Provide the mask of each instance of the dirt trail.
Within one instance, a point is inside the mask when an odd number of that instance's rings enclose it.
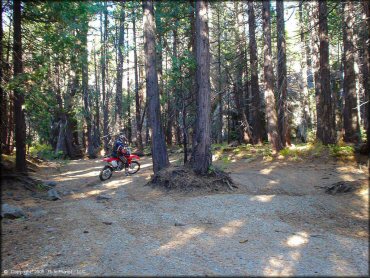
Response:
[[[45,179],[57,181],[57,189],[66,194],[62,200],[53,202],[31,198],[14,201],[15,190],[12,196],[3,195],[3,201],[22,206],[30,217],[24,220],[2,220],[2,274],[85,275],[273,275],[368,275],[368,192],[365,185],[362,191],[331,196],[325,193],[322,187],[343,180],[367,180],[366,173],[353,166],[331,162],[272,162],[240,160],[227,166],[240,189],[228,194],[206,194],[165,192],[145,185],[152,172],[150,159],[144,157],[142,161],[142,170],[134,176],[126,177],[121,173],[114,173],[113,178],[105,182],[98,181],[98,174],[102,165],[100,160],[85,160],[73,161],[57,170],[46,169],[41,173]],[[104,194],[111,198],[106,200],[97,200],[97,196]]]

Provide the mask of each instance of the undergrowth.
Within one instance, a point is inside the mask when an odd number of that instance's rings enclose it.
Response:
[[[245,159],[262,158],[265,160],[270,161],[276,159],[287,159],[296,161],[313,158],[321,158],[332,157],[341,160],[353,160],[355,151],[353,146],[344,144],[343,142],[339,142],[338,144],[326,146],[318,142],[309,142],[311,143],[293,145],[285,148],[278,153],[274,155],[270,145],[268,144],[255,145],[247,144],[242,144],[236,147],[230,147],[225,144],[218,144],[212,145],[213,153],[213,160],[222,162],[222,167],[227,167],[228,164],[238,159]]]
[[[46,160],[59,160],[63,158],[63,153],[64,152],[60,151],[56,153],[55,152],[51,146],[46,144],[37,144],[35,145],[30,147],[30,148],[29,152],[31,156]]]
[[[335,157],[344,158],[354,156],[354,151],[355,151],[353,146],[348,146],[350,145],[344,146],[332,145],[328,145],[329,149],[330,155]]]
[[[272,158],[272,151],[271,147],[267,144],[260,145],[242,144],[236,147],[230,147],[225,144],[212,145],[213,153],[213,160],[221,160],[225,164],[229,163],[236,159],[248,159],[256,157],[262,157],[267,160]]]
[[[286,158],[300,159],[305,158],[333,157],[342,160],[352,160],[354,157],[354,151],[355,153],[354,147],[349,145],[337,144],[328,145],[326,146],[321,143],[310,143],[306,144],[303,144],[287,147],[280,151],[279,154]]]

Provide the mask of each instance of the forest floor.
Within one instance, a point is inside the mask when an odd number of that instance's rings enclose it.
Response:
[[[152,171],[150,158],[141,158],[142,169],[137,174],[127,177],[122,173],[114,173],[110,180],[101,183],[97,175],[104,164],[99,160],[75,160],[63,165],[52,163],[41,166],[33,175],[43,179],[56,181],[58,190],[63,193],[62,200],[50,201],[32,197],[29,192],[18,188],[13,184],[4,184],[2,192],[2,202],[21,207],[29,217],[15,220],[2,219],[2,274],[69,275],[243,275],[263,276],[298,275],[312,276],[316,275],[365,276],[369,274],[368,263],[369,253],[368,176],[366,168],[360,169],[355,162],[343,162],[332,159],[293,161],[287,159],[268,161],[261,158],[231,160],[225,167],[239,188],[226,193],[165,191],[145,185],[150,179]],[[360,187],[354,192],[331,195],[325,193],[325,187],[340,181],[359,181]],[[178,157],[170,157],[173,164]],[[215,165],[221,165],[223,161],[216,161]]]

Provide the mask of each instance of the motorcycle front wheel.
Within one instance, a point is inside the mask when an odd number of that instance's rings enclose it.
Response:
[[[109,166],[105,166],[100,172],[99,177],[101,181],[104,181],[109,179],[110,178],[111,178],[113,171],[111,167]]]
[[[136,161],[132,161],[129,167],[128,168],[128,172],[129,174],[133,174],[137,173],[140,169],[140,163]]]

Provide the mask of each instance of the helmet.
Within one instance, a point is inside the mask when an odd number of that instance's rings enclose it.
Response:
[[[126,138],[122,133],[120,136],[119,134],[118,141],[119,141],[123,143],[126,139]]]

